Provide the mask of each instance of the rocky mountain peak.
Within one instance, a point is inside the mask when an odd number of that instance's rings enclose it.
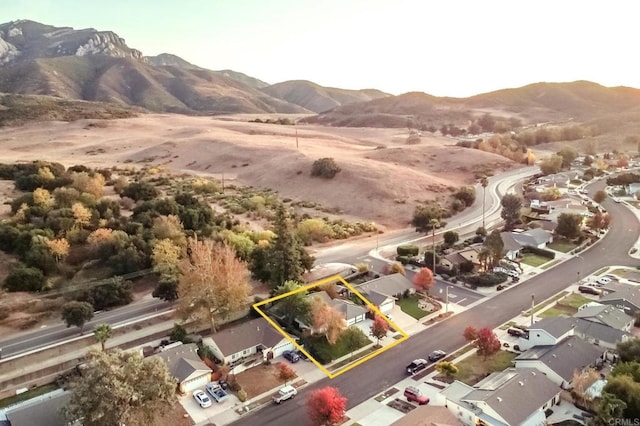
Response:
[[[77,30],[69,27],[55,27],[28,20],[17,20],[0,25],[0,65],[7,65],[22,60],[68,56],[106,55],[114,57],[131,58],[141,60],[143,55],[139,50],[128,47],[125,40],[112,31],[101,31],[91,28]]]

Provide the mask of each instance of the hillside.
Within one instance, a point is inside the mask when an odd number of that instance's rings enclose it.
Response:
[[[407,145],[407,130],[362,128],[328,128],[314,125],[294,126],[247,122],[247,117],[199,117],[147,114],[139,117],[106,121],[82,120],[66,123],[34,123],[24,126],[4,129],[0,137],[0,163],[41,159],[59,162],[67,166],[82,164],[95,167],[155,165],[177,173],[191,173],[225,179],[226,184],[237,183],[276,190],[282,198],[318,203],[325,211],[319,214],[340,213],[353,220],[372,221],[392,228],[408,226],[415,207],[426,200],[447,201],[452,189],[475,182],[479,165],[496,172],[520,166],[498,155],[456,147],[442,138],[423,138],[419,144]],[[323,157],[334,157],[342,170],[335,178],[327,180],[310,176],[312,162]]]
[[[324,112],[336,107],[357,102],[364,102],[380,98],[391,96],[376,89],[356,90],[348,90],[321,86],[309,81],[299,80],[295,81],[287,81],[262,88],[262,91],[272,96],[300,106],[308,110],[318,113]]]

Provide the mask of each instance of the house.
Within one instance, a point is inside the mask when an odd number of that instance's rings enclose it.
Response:
[[[363,321],[366,317],[368,310],[365,306],[355,304],[352,301],[339,298],[332,299],[326,291],[320,291],[311,293],[306,297],[311,300],[315,298],[319,298],[323,302],[329,306],[342,313],[348,326],[350,326]]]
[[[293,343],[261,317],[219,331],[211,337],[203,339],[203,344],[207,345],[216,357],[227,365],[235,366],[250,357],[257,357],[261,360],[268,360],[281,355],[285,351],[294,349]]]
[[[470,247],[460,251],[448,254],[444,256],[441,260],[440,264],[450,269],[459,268],[461,264],[469,262],[475,266],[479,266],[479,255],[480,253],[478,249],[474,247]]]
[[[553,242],[553,236],[551,233],[540,228],[536,228],[520,232],[503,232],[500,234],[504,244],[504,248],[506,253],[505,257],[511,260],[514,260],[520,256],[522,248],[529,246],[544,249],[548,243]]]
[[[533,324],[529,329],[528,337],[519,339],[518,345],[521,350],[526,350],[535,346],[550,346],[555,345],[570,336],[574,336],[574,326],[572,322],[567,320],[567,317],[547,317]]]
[[[546,424],[545,411],[560,402],[560,388],[539,371],[531,368],[510,368],[500,372],[493,373],[472,387],[457,380],[441,393],[446,399],[445,406],[465,425],[513,425],[536,426]]]
[[[211,375],[212,371],[200,358],[197,352],[199,347],[194,343],[190,343],[168,348],[153,356],[161,358],[166,364],[170,374],[178,381],[178,388],[181,393],[187,393],[202,387],[211,380]]]
[[[596,365],[602,358],[604,350],[585,341],[576,336],[568,336],[560,342],[553,345],[548,345],[534,346],[516,357],[514,361],[516,368],[533,368],[544,374],[547,378],[562,388],[568,388],[573,378],[574,372],[581,371],[585,368]]]
[[[623,311],[611,305],[604,305],[593,302],[585,305],[579,308],[578,312],[573,315],[573,318],[581,319],[590,322],[604,325],[620,331],[630,332],[634,323],[634,318],[628,315]]]
[[[71,396],[70,392],[59,389],[54,391],[28,400],[9,408],[5,414],[10,426],[69,426],[78,424],[80,422],[68,423],[60,411],[68,402]],[[3,420],[0,420],[1,425]]]
[[[393,426],[461,426],[464,424],[444,406],[428,405],[420,405],[390,425]]]
[[[604,295],[597,301],[602,304],[610,305],[622,310],[626,314],[633,316],[640,311],[640,288],[637,286],[624,283],[610,283],[603,287]]]
[[[395,305],[395,300],[406,292],[415,292],[414,284],[403,275],[399,273],[384,276],[353,286],[357,290],[384,314],[390,313]]]
[[[629,332],[623,331],[600,323],[588,321],[581,318],[570,318],[574,325],[574,335],[590,343],[610,349],[615,349],[618,343],[625,342],[633,337]]]

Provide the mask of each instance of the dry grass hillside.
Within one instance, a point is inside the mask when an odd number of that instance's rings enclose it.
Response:
[[[283,198],[317,202],[330,211],[392,227],[404,227],[409,223],[415,206],[424,200],[446,199],[452,189],[474,182],[477,168],[483,166],[497,172],[519,166],[511,161],[493,154],[455,147],[449,138],[423,137],[418,144],[407,145],[408,131],[403,129],[333,128],[313,125],[289,126],[247,122],[256,116],[214,117],[194,117],[165,114],[155,114],[116,120],[79,120],[72,122],[38,122],[19,127],[4,128],[0,133],[0,163],[41,159],[59,162],[65,165],[84,164],[88,166],[159,165],[168,170],[206,175],[220,179],[224,173],[225,184],[235,183],[277,190]],[[310,177],[312,162],[323,157],[332,157],[343,170],[332,180]]]

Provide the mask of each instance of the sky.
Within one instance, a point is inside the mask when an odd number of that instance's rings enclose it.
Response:
[[[51,25],[114,31],[132,47],[149,56],[170,52],[196,65],[214,70],[229,69],[247,74],[271,84],[289,80],[309,80],[320,85],[348,89],[374,88],[396,95],[416,90],[437,96],[462,97],[539,82],[561,82],[588,80],[607,86],[628,86],[640,88],[640,63],[637,52],[637,2],[629,0],[595,1],[591,0],[199,0],[0,0],[0,22],[28,19]]]

